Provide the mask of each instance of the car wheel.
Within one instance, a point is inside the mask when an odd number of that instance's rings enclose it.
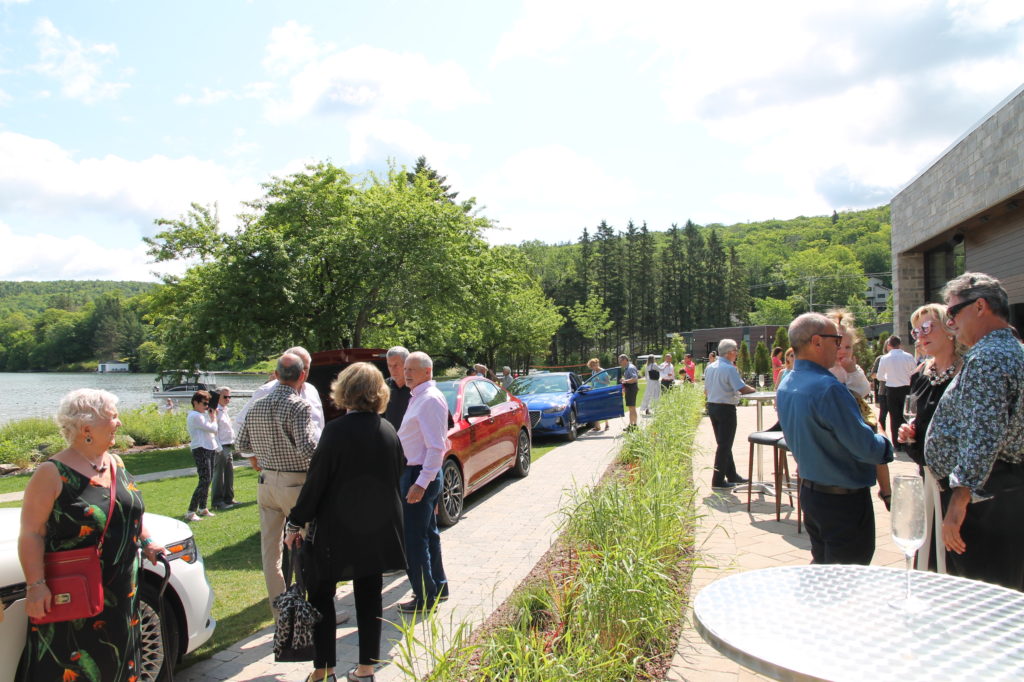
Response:
[[[464,484],[461,470],[454,459],[448,459],[442,467],[442,476],[440,502],[438,506],[438,524],[444,526],[452,526],[457,523],[462,513],[464,500]]]
[[[578,426],[575,408],[571,408],[569,416],[569,420],[566,437],[567,441],[573,441],[577,439],[578,431]]]
[[[142,583],[139,602],[141,639],[141,667],[139,680],[147,682],[159,682],[170,679],[178,657],[178,626],[176,614],[170,604],[165,603],[163,623],[161,622],[157,587]]]
[[[522,429],[519,434],[517,447],[515,464],[512,471],[514,476],[521,478],[528,475],[532,461],[531,443],[530,438],[526,430]]]

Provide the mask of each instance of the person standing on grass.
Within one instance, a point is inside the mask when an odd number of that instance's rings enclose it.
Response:
[[[192,409],[187,416],[187,427],[190,437],[190,446],[197,469],[198,481],[190,501],[188,509],[184,517],[188,522],[199,521],[202,517],[215,516],[207,507],[208,497],[212,475],[213,465],[219,446],[217,439],[218,427],[216,413],[209,410],[210,394],[207,390],[199,390],[194,393],[191,400]]]
[[[875,520],[870,491],[876,480],[878,466],[893,461],[892,448],[888,440],[865,422],[852,394],[830,371],[835,364],[843,338],[835,323],[819,313],[804,313],[789,325],[789,337],[796,354],[794,369],[782,380],[777,393],[777,410],[785,438],[798,463],[801,481],[800,502],[811,543],[812,564],[844,563],[869,565],[875,549]]]
[[[432,360],[425,352],[413,352],[405,360],[405,382],[410,388],[410,400],[398,434],[404,452],[406,465],[400,481],[405,535],[405,550],[408,563],[408,576],[414,595],[411,600],[399,604],[398,611],[404,614],[411,614],[431,609],[437,602],[448,600],[449,588],[443,565],[439,531],[437,525],[435,510],[441,487],[440,474],[443,458],[450,446],[447,436],[449,413],[446,399],[432,379]]]
[[[220,396],[218,406],[216,410],[218,427],[217,438],[220,448],[214,458],[212,489],[212,506],[216,509],[228,509],[235,506],[233,482],[233,456],[235,432],[232,422],[228,414],[227,408],[232,399],[230,387],[223,387],[219,389]]]
[[[754,393],[755,389],[747,385],[742,379],[735,365],[738,349],[737,343],[731,339],[723,339],[718,346],[717,360],[707,367],[704,377],[704,384],[708,415],[714,431],[717,445],[714,470],[712,477],[712,489],[727,489],[749,482],[737,472],[732,451],[737,427],[737,407],[741,394]]]
[[[262,566],[270,603],[286,589],[281,566],[283,532],[287,515],[295,505],[306,478],[307,471],[320,434],[313,423],[310,404],[298,394],[309,373],[301,357],[287,352],[277,361],[276,384],[270,394],[253,402],[237,435],[236,444],[240,451],[253,454],[252,465],[260,472],[257,493],[260,523]]]
[[[625,430],[631,431],[636,429],[638,414],[636,406],[639,384],[639,373],[635,365],[631,363],[627,354],[620,354],[618,360],[622,370],[621,383],[623,387],[625,404],[629,411],[629,424]]]

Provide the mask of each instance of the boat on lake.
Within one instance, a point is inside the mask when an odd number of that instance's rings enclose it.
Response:
[[[209,371],[197,370],[175,369],[177,370],[163,370],[157,378],[160,384],[153,386],[153,398],[158,401],[167,399],[189,401],[196,390],[218,391],[218,379],[227,376],[233,376],[257,374],[252,372]],[[236,389],[232,388],[231,396],[241,398],[247,398],[252,396],[253,390]]]

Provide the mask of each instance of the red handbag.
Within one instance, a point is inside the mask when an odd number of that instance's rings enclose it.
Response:
[[[47,586],[51,593],[51,609],[41,617],[30,617],[32,624],[43,624],[95,617],[104,609],[104,594],[102,578],[101,556],[103,541],[113,513],[116,496],[116,464],[111,462],[111,475],[110,504],[107,515],[106,523],[97,545],[69,550],[44,553],[44,575]]]

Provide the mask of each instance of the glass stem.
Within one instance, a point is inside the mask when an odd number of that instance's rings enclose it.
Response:
[[[905,554],[906,562],[906,598],[909,602],[910,596],[910,585],[912,565],[914,554]]]

